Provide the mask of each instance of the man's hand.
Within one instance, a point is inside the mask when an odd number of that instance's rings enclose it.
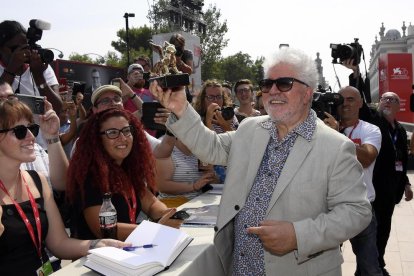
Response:
[[[290,222],[284,221],[267,220],[260,222],[259,227],[251,227],[247,228],[247,233],[257,235],[262,242],[265,250],[273,254],[278,255],[283,255],[297,249],[297,243],[296,236],[293,224]]]
[[[186,109],[188,104],[185,92],[185,86],[174,89],[174,93],[171,88],[166,88],[164,89],[160,86],[159,86],[157,81],[153,81],[150,83],[149,90],[154,96],[165,108],[171,110],[179,119]]]
[[[330,114],[328,112],[324,112],[324,113],[327,117],[323,120],[325,124],[335,130],[339,131],[339,124],[337,120]]]
[[[405,200],[408,201],[412,200],[413,198],[413,192],[411,188],[411,185],[406,185],[405,188]]]
[[[157,111],[157,113],[155,113],[154,122],[160,124],[165,125],[166,122],[168,118],[171,113],[168,109],[162,108],[158,108]]]

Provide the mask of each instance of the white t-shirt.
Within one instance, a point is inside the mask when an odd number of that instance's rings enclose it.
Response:
[[[362,145],[365,144],[369,144],[375,147],[379,153],[380,150],[382,137],[380,130],[378,127],[360,119],[356,127],[352,126],[348,127],[344,130],[344,134],[349,138],[356,144]],[[373,172],[374,167],[376,160],[375,160],[366,168],[364,168],[364,174],[363,178],[367,188],[368,201],[373,202],[375,199],[375,192],[374,187],[372,182]]]
[[[14,81],[12,85],[13,91],[16,91],[17,88],[19,88],[20,94],[33,95],[40,96],[40,94],[35,83],[29,68],[29,66],[26,71],[20,76],[16,76],[14,77]],[[58,85],[58,81],[54,72],[50,65],[49,65],[43,73],[46,82],[49,86]],[[2,75],[4,71],[4,67],[0,65],[0,75]],[[19,81],[20,83],[20,88],[19,85]]]

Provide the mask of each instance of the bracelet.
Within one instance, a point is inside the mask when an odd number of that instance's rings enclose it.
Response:
[[[96,247],[97,243],[98,243],[102,240],[100,239],[94,239],[96,240],[91,240],[89,247],[89,250],[94,249]]]
[[[175,135],[167,129],[166,130],[165,134],[172,137],[175,137]]]
[[[131,99],[135,99],[133,98],[137,97],[137,94],[134,93],[130,98]]]
[[[6,73],[14,77],[16,76],[16,74],[5,69],[4,68],[4,73]]]
[[[58,136],[50,139],[45,139],[45,140],[48,145],[53,144],[59,142],[60,142],[60,137]]]

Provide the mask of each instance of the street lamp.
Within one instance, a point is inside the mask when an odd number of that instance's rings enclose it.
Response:
[[[83,55],[95,55],[99,57],[100,58],[96,60],[101,64],[104,64],[105,62],[105,58],[101,55],[94,53],[87,53]]]
[[[54,50],[60,53],[58,55],[59,58],[63,58],[64,56],[63,52],[61,50],[54,48],[45,48],[50,50]]]
[[[126,24],[126,40],[127,56],[127,66],[131,65],[130,64],[130,60],[129,43],[129,33],[128,18],[131,17],[135,17],[135,14],[133,13],[125,13],[123,17],[125,18]]]

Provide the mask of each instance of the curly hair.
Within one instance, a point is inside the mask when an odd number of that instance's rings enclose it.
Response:
[[[85,201],[85,182],[90,176],[92,180],[92,187],[96,188],[103,194],[107,192],[129,195],[131,185],[134,189],[136,194],[143,196],[147,188],[153,191],[155,190],[155,163],[150,146],[144,132],[141,123],[128,111],[112,108],[93,115],[92,115],[83,128],[77,143],[77,148],[70,162],[68,172],[67,193],[67,197],[70,203],[75,202],[80,194],[83,204]],[[100,133],[100,126],[111,117],[124,117],[133,128],[133,141],[131,151],[128,156],[124,159],[121,166],[117,165],[115,162],[104,149]]]
[[[210,80],[205,81],[202,87],[201,91],[197,96],[195,102],[193,106],[196,111],[198,112],[201,117],[205,117],[207,111],[205,107],[205,102],[206,92],[207,88],[212,87],[218,87],[222,88],[222,86],[220,82],[214,79]],[[223,107],[230,106],[232,106],[232,102],[231,100],[226,93],[223,92],[223,88],[221,91],[223,98]]]

